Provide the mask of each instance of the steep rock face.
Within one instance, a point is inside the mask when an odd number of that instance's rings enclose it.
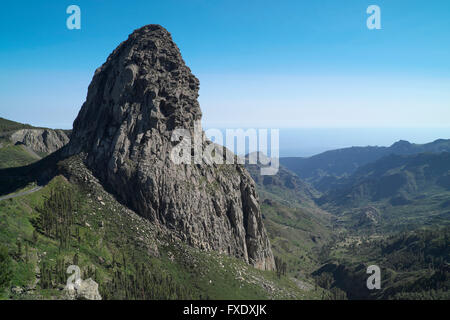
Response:
[[[195,125],[202,118],[198,100],[199,81],[185,64],[177,47],[166,30],[158,25],[149,25],[135,31],[112,53],[101,67],[97,69],[88,90],[87,99],[75,121],[70,143],[65,150],[66,154],[86,153],[86,163],[104,184],[114,192],[119,199],[147,219],[165,225],[190,245],[206,250],[214,250],[238,257],[262,269],[274,269],[274,261],[267,235],[263,224],[254,182],[243,166],[235,164],[175,164],[169,156],[179,141],[171,142],[173,130],[183,128],[193,134]],[[200,129],[199,148],[204,149],[211,144]]]
[[[36,152],[40,152],[48,154],[52,153],[59,149],[65,145],[69,142],[69,138],[62,130],[40,129],[20,129],[11,134],[10,140],[14,143],[22,143]]]

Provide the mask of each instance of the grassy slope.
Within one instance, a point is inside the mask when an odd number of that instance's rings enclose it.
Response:
[[[274,255],[286,262],[288,274],[302,281],[310,282],[309,274],[319,266],[317,256],[320,246],[328,241],[331,235],[331,216],[316,205],[313,199],[321,194],[308,184],[304,182],[292,172],[281,166],[275,176],[260,176],[261,165],[250,165],[245,166],[254,180],[258,191],[265,225],[271,242]]]
[[[2,146],[0,149],[0,169],[16,167],[23,166],[30,164],[38,160],[35,156],[31,155],[22,145],[14,145],[10,143],[6,142],[1,142]]]
[[[212,253],[206,253],[186,246],[179,242],[170,240],[166,233],[154,229],[152,225],[118,203],[97,184],[92,181],[86,184],[70,183],[63,176],[57,176],[45,188],[33,194],[0,202],[0,242],[7,246],[11,255],[14,259],[14,277],[11,286],[32,287],[38,276],[37,270],[44,262],[55,268],[58,261],[63,261],[65,266],[72,263],[75,253],[78,253],[78,264],[85,274],[91,269],[96,269],[95,279],[99,284],[100,292],[105,298],[112,295],[106,291],[116,269],[131,275],[135,272],[133,268],[113,262],[124,255],[130,266],[138,262],[145,262],[151,269],[151,273],[171,277],[175,283],[185,290],[190,298],[231,299],[258,299],[273,298],[294,299],[317,298],[321,296],[321,291],[308,291],[300,290],[295,282],[286,277],[277,278],[275,272],[266,272],[255,269],[236,259]],[[33,230],[39,229],[36,223],[39,214],[36,210],[50,194],[51,189],[69,188],[80,205],[76,214],[76,226],[80,231],[80,242],[73,236],[67,249],[60,249],[57,241],[40,232],[37,243],[33,242]],[[62,281],[53,283],[53,288],[41,289],[39,285],[21,295],[14,295],[8,290],[4,293],[5,298],[55,299],[61,296]],[[22,244],[22,254],[18,256],[18,241]],[[25,243],[28,248],[28,254],[24,253]],[[74,166],[66,163],[67,167]]]
[[[307,285],[314,285],[309,273],[319,267],[319,262],[317,254],[323,244],[329,241],[331,234],[331,216],[316,206],[313,199],[320,195],[314,188],[305,183],[292,172],[282,167],[275,176],[260,176],[260,165],[247,165],[246,167],[255,181],[259,195],[264,222],[270,239],[274,255],[287,263],[287,273]]]
[[[275,202],[271,204],[262,204],[262,211],[265,217],[264,221],[270,238],[274,254],[287,262],[288,272],[300,279],[307,277],[318,265],[318,261],[317,254],[321,245],[327,242],[330,237],[329,223],[323,213],[319,210],[315,211],[298,207],[287,207]]]
[[[9,120],[5,119],[0,117],[0,133],[4,132],[15,131],[21,129],[27,129],[36,128],[28,124],[24,124]]]
[[[16,167],[24,166],[30,164],[34,162],[38,159],[27,151],[24,146],[12,144],[9,139],[10,134],[17,130],[24,129],[30,129],[35,128],[33,126],[12,121],[0,117],[0,169]]]

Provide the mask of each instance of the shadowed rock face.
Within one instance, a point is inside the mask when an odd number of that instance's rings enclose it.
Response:
[[[149,25],[135,31],[112,53],[101,67],[97,69],[89,87],[87,99],[75,121],[70,143],[64,152],[71,154],[82,152],[86,154],[86,163],[105,185],[114,191],[118,198],[141,215],[174,231],[185,241],[191,245],[206,250],[214,250],[238,257],[262,269],[274,269],[274,260],[262,220],[255,185],[248,173],[241,165],[175,164],[170,157],[171,151],[179,142],[171,142],[172,130],[182,128],[194,133],[194,123],[199,123],[201,112],[198,100],[199,81],[185,64],[177,47],[166,30],[158,25]],[[200,144],[202,149],[211,144],[201,133]]]

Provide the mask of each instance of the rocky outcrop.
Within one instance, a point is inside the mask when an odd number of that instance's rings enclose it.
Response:
[[[60,130],[44,129],[20,129],[11,134],[10,139],[13,143],[19,143],[23,144],[31,149],[35,152],[38,152],[48,154],[52,153],[61,148],[69,142],[69,138],[64,131]]]
[[[261,269],[274,269],[274,261],[262,219],[254,182],[243,166],[238,164],[176,163],[169,157],[180,142],[171,140],[175,129],[183,129],[195,137],[195,126],[200,122],[201,112],[198,100],[199,81],[185,64],[177,47],[166,30],[158,25],[148,25],[132,33],[129,38],[115,49],[102,66],[97,69],[88,90],[87,99],[75,121],[70,143],[64,151],[68,155],[82,153],[86,155],[85,162],[103,184],[113,191],[119,200],[144,217],[173,231],[188,244],[206,250],[213,250],[238,257]],[[197,143],[190,151],[195,155],[195,151],[204,151],[213,144],[206,139],[200,127]]]

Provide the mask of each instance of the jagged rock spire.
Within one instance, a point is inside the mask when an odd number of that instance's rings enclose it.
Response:
[[[71,154],[82,152],[86,154],[86,163],[101,181],[115,193],[119,199],[141,215],[172,230],[190,245],[206,250],[215,250],[238,257],[262,269],[274,269],[274,261],[262,219],[254,183],[244,168],[239,165],[175,164],[169,157],[174,145],[170,138],[174,129],[183,128],[193,131],[194,125],[202,118],[198,100],[199,81],[185,64],[178,49],[167,30],[158,25],[147,25],[135,31],[115,49],[102,66],[97,69],[89,88],[87,98],[74,124],[71,140],[65,152]],[[210,143],[202,136],[201,143],[205,145]]]

